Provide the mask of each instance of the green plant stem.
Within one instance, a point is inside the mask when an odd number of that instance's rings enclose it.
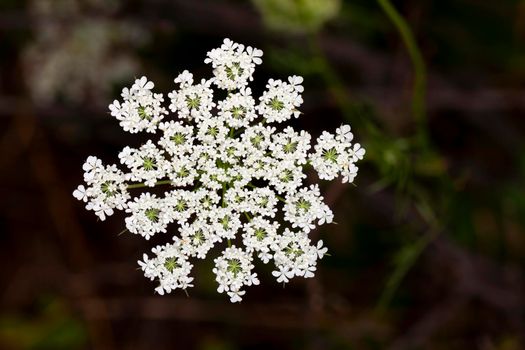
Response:
[[[138,183],[134,184],[130,184],[126,187],[129,189],[140,188],[145,187],[149,187],[142,183]],[[155,183],[155,186],[160,185],[170,184],[172,183],[171,180],[163,180]]]
[[[227,207],[226,206],[226,199],[225,197],[227,189],[227,185],[226,183],[222,183],[222,198],[221,203],[223,208]]]
[[[348,94],[344,85],[325,57],[325,56],[320,47],[318,39],[316,35],[312,35],[310,38],[310,47],[314,56],[314,61],[320,76],[325,82],[336,103],[340,108],[342,113],[347,120],[357,122],[363,125],[364,121],[363,119],[356,120],[356,115],[359,119],[361,116],[355,113],[355,110],[348,98]]]
[[[406,48],[412,62],[414,70],[414,78],[412,98],[412,111],[417,130],[417,136],[420,146],[424,147],[428,147],[428,138],[426,114],[425,110],[426,100],[426,68],[424,60],[411,30],[406,21],[391,3],[390,0],[376,0],[388,18],[396,28],[400,35]]]
[[[318,72],[331,92],[345,119],[367,130],[369,134],[377,136],[377,130],[371,122],[363,118],[350,100],[345,85],[331,66],[321,49],[316,36],[312,36],[310,42]],[[395,13],[396,23],[400,23],[404,34],[403,39],[408,41],[411,53],[411,57],[414,62],[415,74],[413,104],[414,118],[416,122],[418,145],[423,150],[428,149],[425,109],[426,72],[423,60],[410,31],[405,22],[387,0],[377,0],[389,5],[388,10],[390,14]],[[425,249],[433,240],[437,234],[433,233],[425,235],[408,247],[410,251],[402,260],[398,260],[392,274],[388,279],[386,287],[379,300],[377,308],[382,309],[390,302],[405,276],[415,264]],[[437,232],[436,228],[431,228],[431,232]],[[433,227],[431,221],[428,226]]]
[[[385,288],[380,297],[376,307],[376,311],[384,311],[391,301],[394,295],[397,291],[404,278],[415,264],[425,250],[434,240],[438,236],[438,231],[432,230],[422,236],[412,244],[404,247],[398,254],[396,258],[394,271],[387,280]]]
[[[284,202],[286,202],[286,200],[282,197],[278,195],[276,195],[276,198],[281,201]]]

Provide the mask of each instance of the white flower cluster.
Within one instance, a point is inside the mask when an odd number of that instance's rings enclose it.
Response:
[[[116,117],[120,122],[121,127],[126,131],[132,133],[136,133],[144,130],[151,133],[155,132],[157,125],[162,119],[167,112],[161,105],[163,98],[162,94],[155,94],[150,91],[154,86],[153,82],[149,82],[145,77],[136,80],[130,89],[124,88],[121,95],[125,101],[121,104],[117,99],[109,107],[112,116]]]
[[[125,147],[119,154],[120,161],[128,170],[125,174],[114,165],[104,166],[96,157],[89,157],[84,165],[86,186],[80,185],[72,195],[88,203],[86,209],[94,211],[102,221],[116,209],[124,210],[128,215],[125,221],[128,231],[148,239],[157,234],[166,234],[171,223],[176,229],[172,243],[154,248],[152,259],[146,254],[139,263],[146,277],[159,282],[156,292],[162,294],[192,286],[191,259],[205,259],[212,248],[222,244],[226,248],[214,261],[218,293],[227,293],[233,303],[240,301],[245,293],[244,287],[260,284],[254,269],[254,258],[275,265],[273,273],[278,282],[286,283],[295,276],[313,278],[318,260],[327,252],[321,241],[313,245],[307,234],[317,226],[333,222],[333,213],[325,203],[317,185],[306,186],[304,168],[312,166],[323,180],[341,176],[343,182],[352,182],[357,172],[355,162],[363,158],[365,149],[351,142],[353,137],[349,126],[343,125],[333,134],[325,132],[318,138],[316,146],[311,150],[311,135],[288,126],[280,131],[269,123],[279,123],[300,115],[302,78],[293,75],[288,81],[270,80],[261,98],[256,102],[248,85],[256,65],[261,63],[262,51],[226,40],[220,48],[210,51],[205,61],[213,66],[214,77],[194,85],[193,75],[184,70],[175,80],[179,88],[168,94],[170,101],[169,109],[175,114],[176,120],[162,121],[169,113],[161,106],[164,96],[152,92],[154,85],[144,77],[137,80],[130,89],[123,89],[123,102],[115,101],[110,107],[112,114],[127,132],[160,132],[158,142],[150,140],[138,148]],[[169,188],[163,196],[146,192],[132,198],[130,193],[136,189],[156,186]],[[223,100],[215,102],[213,86],[226,90],[227,95]]]

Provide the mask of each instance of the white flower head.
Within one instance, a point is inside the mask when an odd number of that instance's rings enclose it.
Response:
[[[93,210],[100,219],[103,220],[114,213],[114,209],[122,210],[127,207],[127,203],[130,198],[126,183],[126,178],[123,172],[118,169],[115,165],[104,166],[99,158],[89,156],[82,168],[85,170],[84,177],[87,187],[79,185],[72,195],[77,199],[87,203],[86,210]]]
[[[191,73],[184,71],[174,81],[180,85],[179,90],[175,90],[169,93],[168,96],[171,102],[168,108],[173,112],[177,112],[180,118],[202,120],[211,117],[211,110],[215,105],[213,98],[213,90],[210,88],[211,80],[203,80],[198,84],[193,85],[193,79]]]
[[[310,155],[310,162],[317,171],[321,179],[330,180],[342,175],[342,182],[352,182],[357,174],[358,167],[354,165],[356,162],[363,159],[365,151],[359,143],[352,144],[353,136],[349,125],[343,125],[337,129],[335,135],[324,131],[318,139],[314,149],[314,153]]]
[[[140,197],[136,198],[134,202],[129,202],[126,212],[132,214],[125,219],[126,226],[129,232],[140,235],[149,240],[154,234],[167,231],[167,225],[173,221],[172,215],[165,203],[166,200],[157,198],[154,194],[147,193],[143,193]]]
[[[258,285],[259,281],[256,276],[256,274],[252,274],[252,270],[254,266],[252,263],[252,255],[239,248],[233,246],[225,249],[221,256],[215,259],[215,267],[213,270],[216,276],[216,281],[218,282],[219,286],[217,290],[220,293],[227,292],[230,297],[231,302],[236,302],[241,301],[244,291],[240,290],[245,286],[249,286],[253,284]]]
[[[366,150],[358,143],[353,143],[354,137],[348,124],[337,128],[334,133],[322,132],[312,149],[311,137],[308,132],[277,124],[299,117],[303,90],[303,77],[291,76],[285,81],[270,79],[262,96],[256,98],[248,85],[257,65],[261,64],[262,51],[225,39],[221,47],[208,52],[205,62],[211,64],[214,77],[198,80],[188,71],[184,71],[175,78],[176,89],[169,93],[169,108],[163,107],[163,95],[153,93],[154,83],[143,77],[121,91],[122,100],[115,100],[109,108],[124,130],[133,133],[144,131],[159,134],[141,145],[125,146],[118,155],[120,162],[127,170],[121,170],[115,165],[104,165],[98,157],[90,156],[83,165],[85,183],[75,189],[72,194],[103,221],[119,209],[126,213],[125,224],[128,231],[147,240],[154,236],[172,242],[152,248],[152,257],[145,254],[138,263],[146,277],[159,283],[154,291],[160,295],[191,287],[194,279],[190,275],[195,259],[214,258],[214,271],[219,293],[227,294],[231,302],[240,302],[246,295],[246,287],[260,284],[253,261],[274,265],[272,274],[279,283],[287,283],[295,277],[312,278],[317,268],[317,261],[325,256],[327,251],[322,242],[312,243],[307,234],[318,226],[331,223],[335,215],[324,201],[318,184],[306,184],[305,167],[312,166],[323,181],[338,178],[343,182],[353,182],[358,172],[356,163],[363,159]],[[215,94],[215,88],[227,90]]]
[[[204,62],[212,65],[215,78],[214,81],[217,86],[222,89],[233,90],[243,88],[253,79],[252,75],[255,70],[255,66],[262,63],[261,58],[263,54],[261,50],[253,48],[249,46],[245,48],[245,46],[234,42],[229,39],[224,39],[223,45],[219,48],[211,50],[207,53],[207,57]]]
[[[136,80],[130,89],[124,88],[122,92],[123,101],[115,100],[109,107],[112,116],[119,120],[122,128],[131,133],[136,133],[142,131],[153,133],[156,131],[157,126],[167,113],[167,110],[161,105],[164,100],[163,95],[151,92],[154,86],[153,82],[148,81],[146,76]]]
[[[152,280],[158,280],[159,285],[155,290],[158,294],[162,295],[176,289],[186,289],[192,286],[193,277],[189,276],[193,266],[189,261],[189,257],[182,251],[182,242],[176,238],[175,243],[156,247],[151,250],[155,256],[151,259],[144,253],[143,260],[138,262],[146,277]]]
[[[300,114],[299,108],[303,102],[301,95],[304,89],[300,83],[303,81],[301,77],[293,76],[288,78],[289,83],[278,80],[270,79],[267,85],[267,89],[260,98],[260,103],[256,108],[261,115],[263,115],[267,122],[276,122],[281,123],[293,117],[297,118]]]

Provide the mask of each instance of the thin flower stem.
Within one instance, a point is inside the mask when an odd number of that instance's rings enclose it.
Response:
[[[123,230],[119,233],[118,232],[118,236],[120,236],[129,230],[127,228]]]
[[[225,197],[226,191],[226,183],[223,183],[222,186],[222,206],[223,208],[226,207]]]
[[[413,115],[417,128],[418,135],[417,136],[421,146],[428,147],[427,123],[425,110],[426,90],[426,67],[423,57],[414,37],[412,31],[406,21],[389,0],[376,0],[386,15],[398,31],[408,52],[414,68],[414,77],[412,103],[412,109]]]
[[[130,184],[126,187],[129,189],[140,188],[146,187],[150,187],[148,186],[147,186],[143,183],[138,183],[134,184]],[[155,186],[160,185],[170,184],[172,183],[171,180],[163,180],[155,183]]]
[[[284,202],[286,202],[286,200],[282,197],[278,195],[276,195],[276,198],[281,201]]]
[[[377,0],[384,12],[397,28],[406,47],[414,68],[414,80],[412,102],[413,117],[416,125],[416,141],[421,151],[428,151],[430,147],[428,140],[427,122],[425,113],[426,85],[426,70],[425,63],[408,24],[392,5],[389,0]],[[375,128],[371,122],[363,117],[361,113],[356,113],[356,108],[349,98],[348,92],[338,74],[333,69],[321,49],[316,36],[312,36],[310,42],[312,50],[315,56],[315,62],[318,68],[320,77],[324,79],[326,84],[340,108],[344,118],[355,123],[360,123],[359,127],[365,128],[372,135],[376,134]],[[403,278],[417,260],[432,239],[425,236],[421,241],[416,242],[413,256],[396,267],[385,291],[380,298],[378,309],[383,309],[390,301],[397,290]]]
[[[432,230],[415,241],[414,243],[404,247],[398,254],[396,261],[396,267],[388,279],[384,290],[382,293],[376,306],[376,310],[380,311],[384,311],[391,301],[405,277],[416,263],[426,249],[438,236],[438,231]]]
[[[344,117],[347,121],[371,131],[373,127],[370,121],[364,118],[363,115],[356,110],[356,105],[350,100],[349,95],[344,83],[340,78],[339,74],[333,69],[330,63],[327,59],[319,44],[319,40],[316,34],[310,35],[310,48],[313,54],[315,67],[317,67],[319,76],[324,80],[326,85]]]

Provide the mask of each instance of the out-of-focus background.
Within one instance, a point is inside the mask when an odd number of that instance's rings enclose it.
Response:
[[[525,0],[486,1],[466,0],[255,0],[251,1],[215,0],[1,0],[0,5],[0,175],[0,349],[190,349],[213,350],[260,349],[460,349],[504,350],[525,349],[525,140]],[[154,284],[144,278],[135,263],[152,245],[139,237],[124,233],[123,214],[101,222],[70,195],[82,180],[82,164],[88,155],[96,155],[108,163],[118,163],[117,152],[126,145],[140,145],[141,137],[124,133],[108,112],[107,105],[142,74],[156,82],[157,91],[170,92],[175,75],[187,68],[199,77],[210,77],[211,69],[202,62],[207,51],[220,45],[225,37],[265,50],[264,63],[256,70],[253,88],[259,94],[269,77],[282,78],[295,74],[305,76],[304,115],[295,125],[316,135],[345,123],[351,124],[358,141],[368,150],[354,186],[323,182],[322,191],[335,214],[338,225],[327,225],[312,234],[327,244],[332,254],[321,261],[315,279],[294,280],[283,289],[264,268],[258,270],[263,284],[250,288],[242,303],[233,305],[217,292],[209,261],[196,266],[196,284],[188,297],[181,291],[163,297],[153,294]]]

